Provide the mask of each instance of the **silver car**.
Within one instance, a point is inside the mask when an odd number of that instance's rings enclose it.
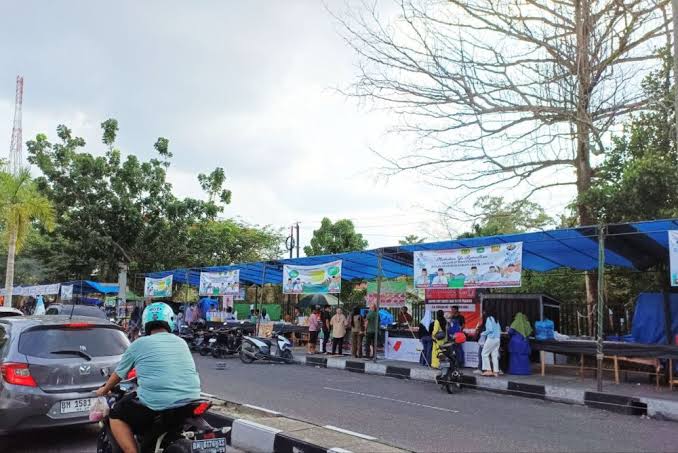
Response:
[[[106,320],[88,317],[52,315],[46,316],[0,318],[0,435],[20,430],[78,424],[89,422],[89,409],[93,401],[93,391],[103,385],[115,368],[129,344],[127,337],[119,327]]]

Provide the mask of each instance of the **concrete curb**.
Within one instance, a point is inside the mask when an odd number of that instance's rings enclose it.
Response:
[[[512,381],[503,377],[492,378],[475,375],[464,375],[464,385],[474,389],[536,399],[572,404],[583,405],[629,415],[644,415],[678,421],[678,401],[663,400],[655,398],[635,397],[605,393],[600,393],[568,387],[526,383],[518,381]],[[300,356],[294,359],[296,363],[303,365],[345,370],[358,373],[370,374],[429,382],[437,382],[436,378],[438,371],[426,368],[417,368],[401,367],[377,363],[337,358],[315,357]]]

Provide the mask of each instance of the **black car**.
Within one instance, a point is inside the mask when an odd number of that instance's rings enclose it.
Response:
[[[105,312],[96,306],[85,305],[59,304],[52,304],[47,309],[45,315],[53,315],[80,316],[85,316],[103,319],[108,319]]]

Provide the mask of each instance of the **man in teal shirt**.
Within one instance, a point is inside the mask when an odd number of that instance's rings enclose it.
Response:
[[[113,436],[124,453],[137,453],[137,447],[133,434],[146,432],[151,426],[158,412],[187,403],[200,397],[200,380],[190,350],[184,340],[170,333],[174,327],[174,314],[171,308],[163,303],[153,303],[144,310],[142,321],[146,336],[138,339],[126,350],[118,366],[105,385],[96,391],[98,396],[107,395],[133,367],[136,372],[138,387],[137,391],[138,399],[132,394],[128,394],[115,405],[110,414],[110,425]]]

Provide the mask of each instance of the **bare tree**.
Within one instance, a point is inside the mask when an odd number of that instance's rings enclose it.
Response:
[[[603,152],[607,138],[617,120],[646,105],[639,82],[655,65],[658,48],[666,46],[671,22],[666,0],[396,0],[399,11],[397,20],[382,20],[377,4],[366,4],[339,18],[345,38],[359,56],[359,76],[349,94],[368,99],[395,112],[401,118],[397,130],[415,134],[416,150],[404,155],[383,154],[389,174],[413,170],[425,174],[430,183],[463,196],[496,188],[510,189],[526,200],[539,191],[575,185],[577,195],[588,191],[594,171],[590,155]],[[597,220],[584,203],[577,203],[577,213],[581,224],[592,224]],[[460,205],[457,199],[448,210],[458,212]]]

